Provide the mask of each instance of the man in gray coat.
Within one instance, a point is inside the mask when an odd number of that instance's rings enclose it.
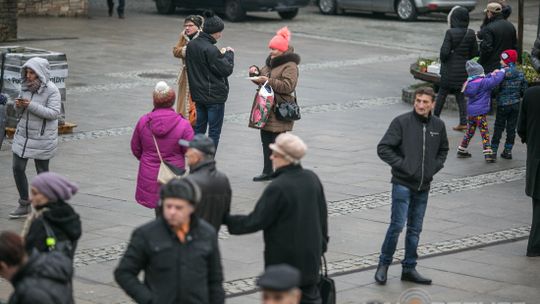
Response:
[[[28,159],[34,159],[38,174],[49,170],[49,161],[54,155],[57,149],[58,141],[58,120],[61,110],[61,96],[59,90],[50,79],[50,71],[49,62],[45,59],[36,57],[29,60],[24,64],[21,73],[22,82],[20,95],[16,100],[15,108],[20,119],[18,123],[12,146],[13,156],[13,172],[15,181],[19,194],[19,205],[16,210],[10,213],[10,218],[21,218],[29,214],[30,210],[28,182],[25,172]]]

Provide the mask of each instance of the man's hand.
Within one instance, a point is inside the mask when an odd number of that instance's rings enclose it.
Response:
[[[234,53],[234,49],[231,47],[226,47],[226,51],[229,51]]]
[[[16,101],[16,105],[17,107],[21,107],[26,108],[30,103],[30,101],[26,99],[17,99]]]

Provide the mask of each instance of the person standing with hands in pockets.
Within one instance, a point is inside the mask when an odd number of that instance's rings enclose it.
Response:
[[[49,62],[45,59],[36,57],[29,60],[24,64],[21,73],[22,82],[20,96],[16,101],[15,107],[17,114],[20,118],[15,133],[12,147],[13,155],[13,172],[15,181],[19,194],[18,207],[9,214],[10,218],[17,218],[26,217],[30,212],[28,181],[25,170],[29,159],[34,159],[37,174],[49,171],[49,161],[55,155],[58,144],[58,119],[61,109],[61,96],[59,90],[50,79],[50,69]]]

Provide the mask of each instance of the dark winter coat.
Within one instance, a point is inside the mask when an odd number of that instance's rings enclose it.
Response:
[[[192,98],[195,103],[206,104],[218,104],[225,103],[228,97],[229,89],[229,84],[227,78],[232,74],[234,65],[234,53],[230,51],[223,53],[215,46],[216,40],[209,34],[201,32],[197,38],[193,40],[187,45],[186,54],[186,61],[188,73],[189,86]]]
[[[506,71],[505,76],[503,81],[500,85],[500,89],[499,93],[497,97],[497,102],[498,106],[505,106],[514,104],[519,103],[524,93],[528,86],[527,82],[522,71],[518,70],[514,63],[510,63],[509,67],[505,69]]]
[[[40,252],[47,252],[48,248],[46,242],[47,235],[44,224],[44,219],[48,223],[55,235],[57,243],[58,242],[69,240],[72,244],[73,252],[74,253],[78,241],[82,234],[81,221],[79,216],[72,207],[71,205],[62,201],[51,202],[39,208],[44,210],[31,224],[27,234],[25,237],[25,245],[26,251],[30,254],[35,248]]]
[[[540,119],[537,118],[540,116],[540,87],[531,87],[526,91],[522,102],[520,116],[517,131],[523,142],[527,144],[526,178],[526,194],[536,200],[540,200]]]
[[[133,233],[126,252],[114,273],[117,282],[125,292],[139,304],[220,304],[224,303],[223,276],[220,255],[215,229],[208,223],[193,216],[190,225],[190,230],[186,238],[186,243],[181,243],[177,236],[161,217],[136,229]],[[144,283],[139,280],[138,275],[144,270]]]
[[[279,133],[290,131],[292,131],[294,125],[294,121],[281,121],[276,118],[274,110],[276,105],[285,101],[295,101],[295,96],[294,96],[299,77],[298,68],[301,59],[299,55],[295,53],[293,49],[291,48],[282,55],[274,58],[267,57],[266,64],[260,71],[260,75],[269,77],[268,82],[274,91],[275,100],[276,102],[270,113],[268,120],[263,130],[270,132]],[[250,126],[254,126],[253,125],[250,121]]]
[[[202,194],[201,201],[197,204],[195,213],[199,217],[211,224],[217,231],[219,231],[225,217],[230,211],[232,191],[229,181],[226,175],[216,169],[216,164],[214,160],[206,160],[197,165],[190,168],[190,173],[187,178],[195,182],[199,187]]]
[[[379,157],[391,166],[392,170],[392,182],[403,185],[414,191],[425,191],[429,190],[433,176],[443,168],[448,153],[449,147],[445,125],[443,121],[437,117],[431,115],[427,118],[419,115],[413,109],[413,111],[400,115],[393,120],[385,134],[379,143],[377,149]]]
[[[43,253],[34,252],[29,258],[27,262],[15,275],[11,281],[14,291],[7,304],[74,304],[72,285],[73,268],[71,259],[59,252]]]
[[[309,170],[305,170],[299,165],[291,165],[276,170],[274,180],[267,186],[252,212],[248,215],[229,215],[226,221],[231,234],[245,234],[263,230],[265,247],[264,254],[265,266],[286,263],[298,269],[302,274],[301,286],[316,284],[319,279],[320,262],[322,254],[326,251],[328,240],[327,205],[322,185],[316,174]]]
[[[515,28],[509,21],[503,19],[500,15],[493,18],[493,20],[486,25],[480,32],[478,36],[481,40],[480,47],[480,57],[479,62],[484,68],[486,74],[500,68],[500,56],[502,52],[508,49],[512,49],[517,50],[517,36]]]
[[[532,64],[535,70],[540,73],[540,36],[535,40],[534,45],[531,54],[531,58]]]
[[[452,89],[460,89],[467,78],[467,73],[465,67],[466,61],[478,56],[478,46],[475,34],[473,30],[468,29],[469,21],[469,14],[466,8],[458,7],[452,10],[448,18],[450,23],[451,28],[447,30],[440,52],[441,68],[441,87]]]

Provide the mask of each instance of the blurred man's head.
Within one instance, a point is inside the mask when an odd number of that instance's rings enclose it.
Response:
[[[269,146],[272,151],[270,159],[272,160],[273,167],[275,170],[292,164],[300,164],[301,159],[305,156],[307,149],[306,145],[301,138],[291,133],[283,133],[278,135],[274,143],[270,144]]]
[[[299,288],[301,274],[297,269],[285,264],[281,264],[279,265],[274,265],[267,267],[264,273],[260,277],[257,282],[257,284],[262,290],[262,304],[299,304],[301,299],[301,292]]]
[[[20,267],[25,263],[27,259],[27,255],[24,247],[22,238],[18,234],[9,231],[5,231],[0,234],[0,276],[8,280],[11,280]]]
[[[174,179],[162,186],[160,194],[161,200],[162,215],[166,222],[173,228],[178,228],[185,224],[190,222],[191,215],[193,214],[196,205],[200,200],[200,188],[188,179]]]
[[[187,148],[186,156],[188,165],[191,169],[194,165],[195,166],[203,161],[213,159],[216,151],[214,142],[210,138],[203,134],[198,134],[190,141],[180,140],[178,144],[186,148]]]

